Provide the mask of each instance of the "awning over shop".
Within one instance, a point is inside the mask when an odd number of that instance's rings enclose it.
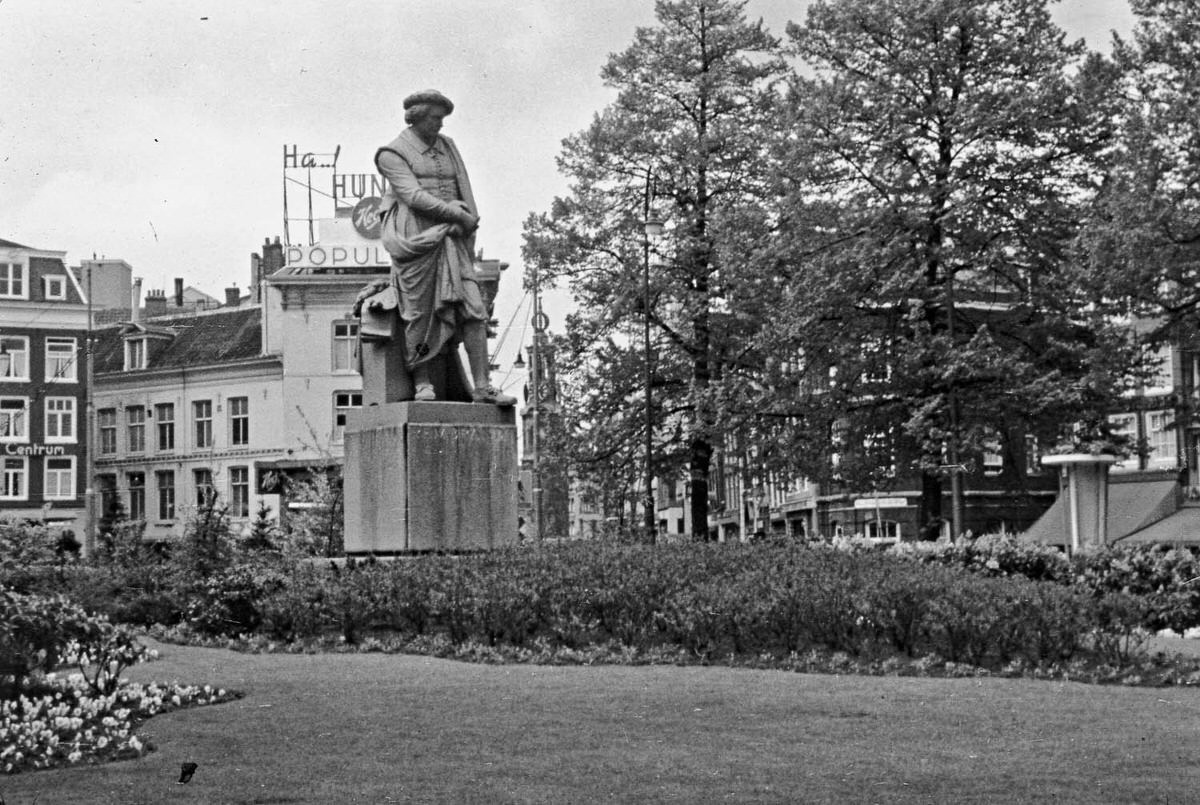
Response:
[[[1121,540],[1164,519],[1176,511],[1178,504],[1178,485],[1170,479],[1141,482],[1109,483],[1108,490],[1107,536],[1110,542]],[[1033,526],[1021,535],[1022,540],[1062,546],[1070,545],[1070,534],[1065,509],[1067,500],[1061,495]]]
[[[1180,545],[1200,545],[1200,508],[1185,507],[1137,532],[1131,534],[1121,540],[1121,544],[1144,543],[1162,543]]]

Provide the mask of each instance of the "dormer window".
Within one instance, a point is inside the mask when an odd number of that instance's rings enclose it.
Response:
[[[124,371],[134,371],[147,369],[158,357],[176,335],[175,328],[147,325],[134,322],[128,322],[122,325],[121,333],[124,346]]]
[[[135,339],[130,339],[125,341],[125,370],[128,371],[146,369],[146,339],[142,338]]]
[[[66,300],[67,296],[66,292],[67,284],[66,277],[61,275],[49,275],[43,277],[44,283],[44,295],[47,300]]]

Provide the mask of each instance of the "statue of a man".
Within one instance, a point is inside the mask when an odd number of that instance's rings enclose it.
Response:
[[[460,341],[465,347],[472,377],[471,400],[508,407],[516,403],[515,398],[501,393],[491,382],[487,340],[488,311],[479,288],[474,266],[474,236],[480,220],[464,162],[452,140],[440,134],[444,118],[451,114],[455,105],[439,91],[427,90],[409,95],[403,103],[407,128],[374,155],[377,168],[389,185],[380,204],[381,242],[392,258],[392,282],[398,292],[405,365],[415,388],[414,399],[423,402],[437,399],[429,364],[443,354],[448,357]],[[360,304],[375,305],[368,287],[360,297]]]

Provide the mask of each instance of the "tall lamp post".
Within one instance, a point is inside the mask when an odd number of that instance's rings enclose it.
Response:
[[[86,416],[85,469],[86,475],[85,498],[87,523],[84,544],[84,555],[90,557],[96,550],[99,520],[102,513],[98,511],[96,495],[95,462],[97,441],[96,436],[96,417],[94,379],[94,363],[95,333],[92,280],[95,266],[94,262],[87,266],[86,282],[87,304],[86,361],[85,367],[86,377]]]
[[[529,452],[530,462],[531,502],[533,525],[538,540],[543,539],[544,524],[540,459],[540,418],[543,389],[542,367],[540,352],[543,335],[549,325],[548,317],[541,311],[538,264],[533,265],[532,290],[533,301],[531,318],[533,334],[529,355],[529,382],[527,386],[531,395],[526,401],[531,420]],[[513,368],[524,370],[527,366],[519,349]]]
[[[662,220],[651,216],[652,172],[647,168],[643,204],[643,300],[643,336],[645,383],[645,424],[644,486],[645,500],[644,522],[647,541],[652,544],[656,541],[656,522],[653,492],[652,434],[653,430],[652,397],[653,370],[650,331],[650,239],[661,235],[664,228]]]
[[[950,429],[949,456],[951,491],[951,540],[957,540],[963,531],[963,485],[962,472],[964,468],[960,462],[958,446],[959,428],[958,416],[959,408],[955,385],[955,380],[952,375],[949,386],[949,409]],[[955,350],[955,319],[954,268],[948,267],[946,280],[947,330],[951,350]]]

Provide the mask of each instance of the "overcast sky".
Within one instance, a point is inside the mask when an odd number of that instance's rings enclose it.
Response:
[[[220,298],[225,285],[248,286],[250,253],[260,251],[264,238],[283,236],[283,146],[294,143],[302,151],[331,152],[340,145],[339,173],[370,173],[373,152],[403,128],[401,99],[413,90],[436,87],[457,103],[444,131],[458,142],[471,175],[482,217],[479,241],[486,255],[512,263],[496,313],[506,323],[519,300],[521,224],[530,211],[543,211],[566,186],[554,167],[562,138],[582,129],[614,96],[598,79],[608,55],[627,48],[636,27],[654,23],[652,0],[439,0],[0,0],[0,237],[37,248],[66,251],[70,265],[95,254],[126,259],[149,288],[169,289],[175,276]],[[1125,0],[1069,0],[1055,7],[1055,19],[1071,34],[1106,52],[1112,28],[1127,33],[1133,23]],[[787,20],[803,20],[807,1],[750,0],[746,11],[782,37]],[[292,224],[293,241],[307,236],[306,225]]]

